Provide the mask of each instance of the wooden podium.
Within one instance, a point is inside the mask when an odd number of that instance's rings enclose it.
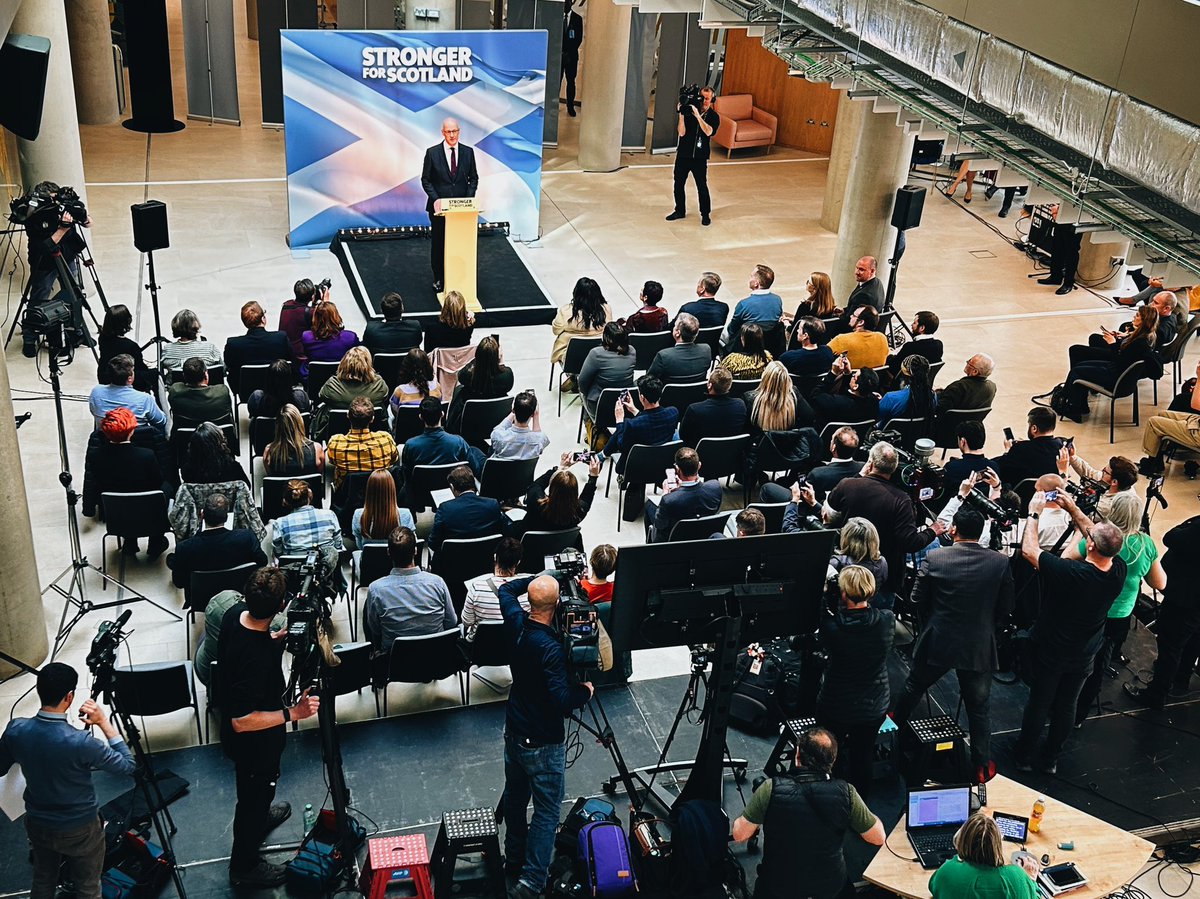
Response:
[[[434,213],[445,218],[444,271],[444,291],[438,295],[439,302],[444,302],[447,291],[456,290],[463,295],[468,309],[475,313],[483,311],[477,295],[477,250],[478,218],[481,211],[475,198],[441,198],[439,211]]]

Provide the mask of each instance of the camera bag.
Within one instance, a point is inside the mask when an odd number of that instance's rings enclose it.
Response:
[[[796,716],[800,709],[802,693],[802,654],[793,649],[788,638],[779,638],[761,645],[754,644],[739,654],[735,667],[735,683],[730,705],[729,720],[732,725],[745,732],[757,734],[776,734],[783,720]]]
[[[637,892],[637,883],[633,872],[628,843],[625,833],[620,824],[614,821],[596,821],[585,825],[579,833],[578,843],[580,874],[586,892],[596,899],[615,899]]]
[[[559,827],[555,842],[557,850],[574,855],[577,850],[579,834],[587,824],[600,821],[619,822],[613,804],[602,799],[596,798],[579,797],[574,804]]]

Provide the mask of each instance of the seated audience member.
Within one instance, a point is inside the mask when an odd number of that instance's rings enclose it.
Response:
[[[250,418],[260,417],[271,418],[276,417],[284,405],[292,405],[301,413],[308,412],[311,407],[310,400],[304,388],[298,382],[293,364],[285,359],[278,359],[269,364],[265,387],[253,391],[247,401],[247,410]]]
[[[1104,469],[1096,469],[1080,456],[1076,454],[1073,443],[1063,447],[1057,460],[1057,471],[1065,478],[1072,469],[1078,476],[1103,484],[1107,489],[1097,503],[1096,510],[1100,517],[1107,519],[1109,507],[1116,496],[1126,494],[1131,496],[1140,504],[1143,500],[1136,488],[1139,475],[1137,467],[1129,458],[1113,455]]]
[[[130,356],[134,363],[134,376],[133,385],[137,390],[148,393],[154,392],[158,384],[158,372],[145,363],[141,347],[136,341],[126,336],[132,329],[132,315],[125,304],[113,304],[107,311],[98,333],[98,370],[97,379],[99,383],[106,383],[108,375],[108,363],[117,356],[123,354]]]
[[[446,295],[437,318],[428,320],[425,325],[423,348],[426,353],[431,354],[438,348],[456,348],[470,346],[475,324],[475,315],[467,309],[465,298],[458,290],[451,290]]]
[[[284,301],[280,313],[279,330],[287,335],[292,351],[292,358],[302,362],[305,358],[303,340],[303,334],[312,328],[313,306],[316,301],[328,300],[329,288],[325,285],[319,291],[311,279],[304,278],[295,282],[293,298]]]
[[[366,397],[360,396],[351,401],[348,411],[349,432],[335,435],[329,441],[326,454],[334,470],[333,480],[335,489],[340,487],[349,473],[366,472],[389,468],[397,462],[399,453],[391,434],[385,431],[371,431],[374,418],[374,406]]]
[[[1193,405],[1194,400],[1200,401],[1200,397],[1196,395],[1195,388],[1200,375],[1200,361],[1198,361],[1194,375],[1180,385],[1179,391],[1168,406],[1168,411],[1192,414],[1198,411]]]
[[[384,320],[371,319],[366,325],[362,339],[362,344],[374,354],[382,353],[389,354],[402,353],[421,345],[423,334],[421,324],[417,319],[404,319],[404,304],[401,295],[395,291],[389,291],[380,299],[380,310]]]
[[[863,464],[854,458],[860,443],[858,435],[854,428],[845,426],[834,431],[830,443],[831,458],[829,462],[815,467],[808,473],[808,482],[813,485],[817,500],[823,501],[828,493],[845,478],[857,476]]]
[[[535,394],[529,391],[523,391],[514,398],[512,411],[490,434],[491,458],[500,459],[525,460],[539,458],[550,442],[541,429],[539,408]]]
[[[955,856],[937,869],[929,880],[929,889],[933,899],[968,899],[979,896],[1003,896],[1007,899],[1037,899],[1041,894],[1034,880],[1040,867],[1031,856],[1024,856],[1019,863],[1006,864],[1007,851],[999,828],[993,819],[984,813],[974,813],[953,836]]]
[[[397,637],[423,636],[442,632],[456,626],[458,619],[448,587],[440,576],[421,570],[416,564],[417,538],[411,529],[399,527],[389,536],[388,551],[393,567],[388,575],[374,581],[369,587],[364,609],[364,634],[378,651],[388,652]]]
[[[601,461],[597,455],[592,455],[587,462],[588,472],[587,481],[581,492],[576,476],[570,471],[572,463],[572,453],[562,453],[558,467],[548,470],[533,483],[525,498],[526,516],[518,523],[517,528],[522,534],[534,531],[550,531],[563,530],[579,526],[588,513],[593,502],[601,467]]]
[[[295,406],[288,404],[281,409],[275,419],[275,437],[263,450],[263,469],[266,476],[290,476],[294,477],[324,472],[325,458],[322,446],[307,438],[303,418]]]
[[[748,410],[742,398],[730,394],[733,377],[726,369],[718,366],[708,376],[707,387],[708,399],[688,405],[679,429],[681,441],[694,448],[703,437],[724,437],[747,433]]]
[[[610,544],[600,544],[593,549],[589,557],[588,570],[580,580],[580,584],[590,603],[596,604],[612,601],[614,584],[611,578],[616,569],[618,549]]]
[[[272,548],[277,561],[282,555],[304,555],[314,548],[318,550],[324,570],[328,572],[337,570],[339,553],[344,548],[341,527],[333,510],[315,508],[312,504],[312,491],[307,482],[300,480],[290,480],[283,491],[283,505],[287,511],[285,515],[273,521]]]
[[[291,345],[288,335],[281,331],[268,331],[265,326],[266,316],[262,306],[256,301],[249,301],[241,307],[241,321],[246,330],[245,335],[230,337],[226,342],[224,352],[227,380],[232,390],[238,391],[240,370],[245,365],[268,364],[280,359],[289,360],[293,357]]]
[[[266,537],[267,530],[254,503],[249,484],[243,480],[237,478],[223,482],[203,483],[182,483],[177,491],[168,516],[177,544],[201,532],[201,512],[210,495],[219,493],[225,496],[232,511],[234,529],[250,529],[260,542]]]
[[[591,337],[600,336],[606,324],[612,320],[612,312],[605,300],[598,284],[592,278],[579,278],[574,287],[571,300],[559,308],[551,325],[555,340],[551,353],[551,364],[561,364],[565,356],[567,347],[572,337]]]
[[[1159,349],[1171,343],[1180,329],[1186,325],[1186,312],[1177,303],[1176,295],[1170,291],[1161,291],[1156,293],[1146,302],[1145,309],[1153,309],[1157,315],[1157,323],[1155,327],[1155,346]],[[1138,329],[1138,315],[1136,311],[1132,320],[1121,324],[1116,332],[1102,326],[1101,332],[1090,335],[1087,345],[1074,345],[1069,348],[1069,357],[1071,365],[1090,360],[1107,360],[1110,356],[1109,347]]]
[[[661,301],[663,294],[663,288],[661,284],[655,281],[646,281],[639,298],[643,305],[638,310],[627,318],[618,321],[627,331],[641,333],[652,333],[667,330],[669,318],[667,312],[658,305]]]
[[[409,439],[405,444],[401,463],[405,485],[411,484],[413,469],[418,465],[442,465],[454,462],[467,462],[478,475],[482,466],[482,454],[470,447],[461,436],[448,433],[442,427],[442,408],[439,400],[429,397],[421,402],[418,412],[424,427],[423,433]],[[402,502],[409,507],[426,498],[408,496],[407,485]]]
[[[699,328],[709,328],[725,325],[729,315],[729,305],[714,298],[722,285],[721,277],[713,272],[703,272],[695,288],[697,299],[683,304],[679,313],[693,315],[697,320]]]
[[[301,366],[301,375],[306,378],[308,373],[308,361],[340,361],[347,351],[359,344],[358,335],[345,327],[336,305],[332,301],[324,300],[313,306],[311,329],[303,332],[302,339],[304,361]]]
[[[458,373],[457,384],[447,412],[446,428],[453,433],[460,433],[467,400],[474,399],[493,399],[508,396],[513,389],[515,381],[512,369],[501,362],[499,342],[494,336],[486,336],[479,342],[474,359],[466,364]]]
[[[389,471],[381,470],[370,473],[365,486],[363,507],[354,511],[352,518],[352,536],[360,550],[365,543],[385,543],[395,528],[403,526],[415,531],[414,519],[409,509],[398,507],[395,480]]]
[[[658,379],[645,374],[637,382],[642,408],[640,412],[630,399],[617,401],[615,411],[616,428],[605,448],[598,457],[602,463],[606,456],[620,455],[615,464],[618,475],[623,475],[629,449],[636,445],[659,445],[673,440],[678,424],[679,417],[677,408],[660,406],[660,401],[663,387]],[[635,521],[644,503],[644,484],[636,485],[626,485],[624,514],[627,521]]]
[[[223,494],[213,493],[207,497],[200,513],[203,529],[196,535],[178,543],[174,553],[168,557],[167,562],[172,571],[172,579],[175,586],[187,590],[193,573],[200,571],[217,571],[236,567],[252,562],[260,566],[268,563],[260,541],[250,529],[226,529],[225,525],[229,515],[229,501]]]
[[[155,452],[149,448],[133,445],[132,438],[138,423],[133,413],[124,407],[107,411],[98,428],[103,440],[89,451],[88,468],[95,485],[95,493],[132,493],[164,489],[164,479]],[[165,535],[151,537],[148,548],[148,557],[152,560],[164,553],[169,543]],[[132,556],[139,551],[138,538],[122,538],[122,552]]]
[[[616,322],[608,322],[603,328],[601,345],[591,349],[585,359],[577,380],[579,391],[582,395],[586,414],[590,422],[595,419],[597,402],[604,389],[630,387],[634,383],[635,356],[630,350],[627,332]]]
[[[441,399],[441,388],[439,383],[434,377],[433,367],[428,355],[419,348],[414,348],[401,360],[398,371],[399,383],[391,397],[391,405],[393,410],[403,405],[417,405],[427,398]]]
[[[825,272],[812,272],[806,282],[807,298],[799,303],[793,314],[784,313],[782,319],[788,327],[788,346],[796,346],[799,336],[799,325],[806,317],[821,320],[840,315],[841,311],[837,306],[833,296],[830,277]],[[825,333],[825,323],[822,321],[822,337]]]
[[[809,376],[822,375],[828,372],[834,360],[834,354],[825,341],[825,325],[815,317],[807,316],[800,319],[795,331],[796,347],[781,355],[780,360],[792,375],[801,376]]]
[[[207,367],[220,366],[224,364],[220,350],[213,344],[200,337],[201,323],[196,313],[188,309],[184,309],[175,314],[171,322],[172,335],[177,339],[173,342],[161,344],[159,352],[159,367],[168,372],[179,372],[187,358],[199,357]]]
[[[658,503],[647,500],[644,508],[646,536],[647,543],[666,542],[670,539],[671,529],[681,520],[700,517],[716,513],[721,506],[723,491],[720,481],[715,479],[704,480],[700,478],[701,461],[693,448],[682,447],[675,454],[674,470],[675,478],[663,483],[663,493]]]
[[[1169,441],[1188,451],[1200,453],[1200,392],[1195,389],[1197,378],[1192,378],[1185,384],[1182,396],[1186,397],[1185,402],[1173,401],[1169,410],[1152,415],[1146,422],[1143,433],[1143,448],[1147,455],[1139,462],[1139,470],[1149,477],[1165,472],[1164,451],[1164,441]],[[1200,362],[1195,371],[1200,378]]]
[[[233,403],[229,388],[222,384],[210,385],[208,371],[202,359],[193,357],[184,362],[182,369],[182,379],[174,382],[168,390],[168,401],[175,427],[194,427],[203,422],[211,422],[217,424],[230,424],[233,420]]]
[[[742,399],[747,409],[747,420],[749,433],[755,440],[765,432],[790,430],[811,426],[815,418],[813,411],[807,400],[796,390],[786,369],[781,362],[772,362],[764,369],[760,385],[755,389],[745,394]]]
[[[877,262],[874,257],[866,256],[857,260],[854,274],[856,285],[848,298],[838,323],[831,329],[831,333],[842,334],[854,329],[852,318],[855,311],[864,306],[870,306],[878,315],[883,313],[886,297],[886,289],[883,283],[877,276]],[[874,322],[870,327],[875,328]]]
[[[461,621],[466,641],[474,641],[477,631],[477,625],[481,622],[503,622],[499,605],[498,588],[517,576],[522,558],[522,548],[519,541],[511,537],[504,537],[498,545],[494,555],[493,573],[479,576],[466,582],[467,592],[461,615]],[[528,612],[528,596],[523,594],[519,600],[523,608]]]
[[[964,377],[950,383],[946,387],[936,391],[939,397],[938,407],[943,410],[958,409],[974,409],[989,408],[992,404],[996,391],[996,384],[989,379],[994,370],[994,362],[988,354],[975,354],[967,360],[964,366]]]
[[[984,447],[986,440],[986,431],[983,422],[970,420],[959,423],[956,429],[957,445],[962,457],[947,461],[944,467],[945,483],[953,485],[965,479],[973,472],[980,472],[989,467],[989,461],[984,452]]]
[[[893,612],[874,603],[877,580],[871,571],[860,565],[847,565],[837,574],[837,588],[840,599],[832,616],[824,617],[820,630],[821,644],[827,654],[827,664],[817,699],[816,717],[819,725],[834,733],[840,743],[844,775],[861,796],[869,796],[874,779],[873,770],[877,735],[889,708],[891,697],[887,662],[894,641],[895,621]]]
[[[941,340],[932,336],[938,329],[940,321],[936,313],[929,311],[918,311],[911,325],[912,339],[906,342],[893,354],[888,354],[887,363],[893,376],[899,375],[902,362],[911,355],[921,355],[931,364],[942,361],[944,349]]]
[[[737,303],[728,324],[722,343],[726,346],[738,346],[738,340],[741,329],[748,324],[756,324],[764,331],[777,325],[782,317],[782,298],[770,290],[775,278],[774,271],[766,265],[758,264],[752,272],[749,279],[750,295]]]
[[[89,407],[97,429],[108,412],[120,408],[128,409],[136,418],[139,424],[150,426],[165,438],[167,431],[167,418],[152,396],[134,388],[135,366],[133,358],[127,354],[121,353],[109,360],[105,381],[92,389],[89,395]]]
[[[835,421],[853,423],[876,421],[880,399],[878,394],[879,384],[878,373],[870,368],[852,369],[847,358],[836,359],[832,369],[832,377],[823,388],[813,393],[810,398],[817,424],[822,425]]]
[[[938,401],[932,389],[929,362],[921,355],[908,355],[900,365],[900,377],[897,388],[885,393],[880,400],[878,414],[878,426],[884,429],[893,418],[924,419],[925,427],[919,434],[926,436],[932,431],[933,421]]]
[[[234,590],[221,591],[212,597],[205,609],[204,618],[205,624],[203,637],[197,649],[194,664],[195,677],[207,688],[211,688],[212,663],[217,660],[219,639],[226,614],[233,608],[249,600],[268,606],[282,606],[287,594],[287,577],[284,571],[274,566],[262,566],[249,577],[244,589],[244,593]],[[271,622],[270,629],[273,634],[286,629],[287,613],[281,611]]]
[[[773,357],[765,348],[762,328],[757,323],[747,323],[740,328],[736,348],[722,359],[719,365],[729,371],[734,378],[740,380],[751,380],[761,377],[763,370]]]
[[[657,377],[665,384],[694,383],[705,379],[712,364],[712,350],[708,344],[695,344],[700,325],[693,315],[681,312],[676,318],[673,328],[674,346],[659,350],[648,368],[647,374]]]
[[[1005,454],[991,460],[989,464],[999,475],[1004,484],[1016,486],[1020,481],[1057,472],[1057,461],[1063,441],[1054,436],[1058,416],[1050,409],[1036,405],[1029,410],[1027,421],[1027,439],[1013,441],[1005,440]]]
[[[181,481],[191,484],[210,484],[239,480],[251,484],[240,462],[233,456],[221,428],[210,422],[203,422],[198,426],[189,439],[180,469]]]
[[[336,373],[323,384],[319,393],[319,400],[328,409],[347,409],[354,398],[362,396],[369,400],[373,407],[383,406],[389,394],[386,382],[374,369],[371,352],[363,346],[355,346],[346,351],[339,363]]]
[[[477,493],[474,475],[470,467],[464,464],[452,470],[446,479],[455,498],[438,506],[433,525],[427,543],[435,553],[440,550],[444,540],[480,537],[506,533],[510,523],[495,499],[482,497]]]
[[[765,517],[760,510],[753,508],[745,508],[731,519],[735,538],[765,535],[767,526]],[[713,533],[709,539],[718,539],[727,537],[728,533]],[[727,523],[726,530],[730,527]]]
[[[1066,391],[1065,405],[1060,411],[1066,417],[1080,424],[1089,413],[1089,389],[1076,383],[1082,380],[1112,389],[1122,373],[1135,363],[1142,362],[1144,376],[1154,378],[1162,376],[1162,365],[1155,353],[1157,342],[1158,313],[1154,306],[1146,306],[1136,312],[1133,319],[1134,327],[1127,335],[1122,337],[1111,332],[1103,333],[1107,346],[1093,351],[1097,357],[1073,363],[1065,379]]]
[[[849,319],[849,329],[833,338],[828,345],[830,350],[836,355],[846,353],[851,369],[878,368],[886,364],[888,352],[888,341],[884,334],[876,330],[880,317],[873,306],[861,305],[854,310]]]
[[[859,566],[872,574],[875,584],[873,605],[878,608],[892,609],[894,598],[885,586],[889,576],[888,562],[881,556],[879,533],[874,524],[864,518],[856,517],[847,520],[840,529],[838,543],[830,560],[826,580],[835,580],[844,569],[850,566]]]

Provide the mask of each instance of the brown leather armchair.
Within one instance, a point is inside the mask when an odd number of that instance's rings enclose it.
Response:
[[[732,94],[718,97],[713,104],[720,117],[720,124],[713,138],[713,142],[727,149],[727,156],[731,156],[733,149],[767,146],[769,152],[776,139],[778,124],[777,117],[753,106],[753,94]]]

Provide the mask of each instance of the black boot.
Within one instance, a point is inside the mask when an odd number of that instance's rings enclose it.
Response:
[[[1052,273],[1044,278],[1038,279],[1037,283],[1044,285],[1060,285],[1063,283],[1062,276]]]
[[[1055,292],[1056,295],[1062,296],[1071,293],[1075,288],[1074,283],[1068,282],[1064,282]]]

